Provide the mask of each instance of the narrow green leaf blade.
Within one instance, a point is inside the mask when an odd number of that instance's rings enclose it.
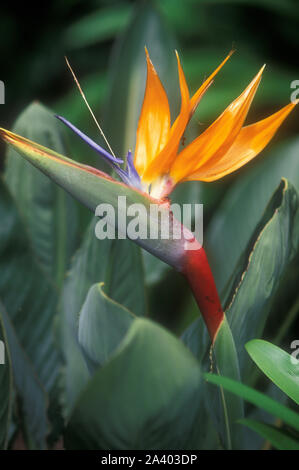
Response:
[[[270,425],[264,423],[249,419],[246,419],[238,421],[242,424],[248,427],[259,434],[266,439],[276,448],[280,450],[299,450],[299,442],[285,434],[285,433]]]
[[[221,386],[227,390],[241,397],[245,400],[264,410],[280,419],[285,423],[293,427],[297,430],[299,430],[299,414],[260,392],[239,382],[233,380],[227,377],[218,376],[211,374],[205,374],[205,379],[210,383]]]

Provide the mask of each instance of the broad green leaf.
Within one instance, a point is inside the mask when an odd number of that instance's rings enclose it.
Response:
[[[206,248],[215,277],[218,290],[223,293],[225,286],[234,272],[238,261],[241,255],[245,250],[259,222],[262,218],[266,206],[282,177],[287,178],[299,190],[299,161],[298,157],[299,139],[295,138],[288,143],[280,144],[275,151],[271,150],[267,155],[260,155],[252,168],[248,169],[237,178],[236,182],[228,192],[219,208],[212,219],[205,237]]]
[[[243,345],[249,340],[261,335],[269,312],[274,295],[286,268],[292,259],[299,245],[299,200],[297,192],[291,184],[283,180],[274,194],[248,248],[246,255],[241,262],[239,271],[235,277],[235,283],[230,295],[231,301],[226,312],[236,344],[242,374],[247,377],[248,369],[250,365],[246,359],[246,353]]]
[[[216,337],[213,347],[213,351],[215,358],[215,366],[218,372],[222,376],[226,376],[236,380],[240,380],[239,362],[233,336],[226,318],[225,316]],[[243,418],[244,414],[243,402],[240,398],[225,392],[220,387],[220,391],[222,406],[222,435],[226,448],[231,449],[242,449],[243,441],[242,433],[237,431],[236,421]]]
[[[6,159],[5,180],[12,194],[27,225],[32,246],[42,266],[60,286],[76,243],[77,218],[75,202],[70,196],[39,171],[19,156],[13,148],[9,146]],[[21,114],[13,128],[15,132],[42,145],[49,146],[54,150],[64,154],[66,151],[65,144],[60,124],[51,112],[38,103],[33,103]]]
[[[200,316],[188,326],[181,336],[183,342],[198,360],[201,365],[204,358],[208,351],[210,347],[210,339],[202,316]],[[198,311],[198,307],[196,306],[196,307]]]
[[[3,310],[2,306],[0,305],[1,310],[0,313],[0,449],[5,449],[7,445],[8,436],[11,416],[11,412],[13,400],[13,395],[12,370],[11,361],[7,338],[2,318]]]
[[[276,401],[266,395],[228,377],[217,376],[212,374],[205,374],[205,379],[210,383],[223,387],[228,391],[241,397],[245,400],[275,416],[283,421],[284,423],[289,425],[299,431],[299,414]]]
[[[90,287],[96,282],[102,281],[105,277],[105,273],[107,269],[111,247],[111,240],[101,240],[96,239],[94,231],[96,221],[92,221],[86,232],[81,246],[75,255],[71,265],[71,269],[67,276],[61,296],[61,313],[57,327],[59,332],[59,341],[61,346],[65,364],[64,371],[64,375],[62,379],[63,393],[62,399],[64,410],[64,414],[68,416],[78,395],[88,380],[90,375],[79,345],[77,337],[79,313],[83,305],[86,296]]]
[[[145,280],[148,285],[152,285],[157,283],[163,279],[169,270],[169,266],[165,263],[145,250],[142,250],[142,254],[143,258],[145,274]]]
[[[33,366],[26,353],[19,342],[14,328],[3,306],[0,304],[3,323],[5,327],[7,339],[7,343],[10,351],[14,381],[17,391],[18,398],[19,416],[21,420],[27,446],[31,449],[44,449],[47,447],[46,438],[49,432],[49,425],[47,416],[48,400],[47,396],[42,386],[39,381]]]
[[[145,90],[146,70],[146,64],[144,47],[147,46],[152,60],[165,87],[169,97],[170,104],[178,104],[179,98],[173,99],[174,96],[179,97],[176,62],[174,51],[175,47],[174,42],[157,11],[151,6],[151,2],[142,2],[136,9],[134,16],[126,31],[120,38],[116,45],[112,59],[110,78],[111,87],[107,102],[107,107],[105,115],[105,126],[109,140],[117,154],[125,155],[129,149],[134,150],[137,125]]]
[[[89,368],[93,373],[101,364],[102,366],[117,349],[132,323],[134,319],[134,315],[128,310],[108,297],[103,290],[104,283],[93,284],[89,291],[80,313],[79,324],[78,339],[86,358]]]
[[[129,240],[121,240],[113,240],[109,257],[109,263],[105,272],[105,276],[101,279],[105,284],[105,293],[114,300],[128,309],[138,316],[143,316],[147,314],[147,309],[146,294],[144,284],[144,272],[142,255],[139,247],[134,244]]]
[[[66,432],[66,448],[113,449],[196,449],[198,445],[198,435],[203,424],[200,418],[200,402],[201,374],[197,361],[179,340],[157,324],[145,319],[136,319],[133,323],[117,352],[104,367],[97,371],[80,396],[77,402]]]
[[[54,339],[53,320],[56,313],[57,294],[51,282],[39,264],[29,242],[26,228],[4,183],[0,179],[0,293],[0,297],[16,332],[19,342],[30,359],[40,381],[48,392],[53,389],[58,374],[59,361]]]
[[[264,423],[249,419],[243,419],[245,420],[240,420],[240,424],[242,424],[248,427],[259,434],[266,439],[276,448],[282,450],[299,450],[299,442],[287,435],[283,432],[274,427]]]
[[[273,382],[291,398],[299,405],[299,365],[291,361],[297,361],[287,353],[278,347],[266,341],[256,339],[247,343],[245,346],[248,353],[252,359],[257,365],[269,378]]]
[[[87,229],[82,245],[74,257],[70,271],[65,282],[61,300],[62,316],[60,322],[63,353],[66,364],[64,381],[65,391],[65,413],[68,414],[78,394],[87,381],[89,374],[77,340],[78,332],[78,322],[79,314],[89,290],[92,285],[98,282],[104,282],[106,291],[113,300],[118,302],[138,315],[145,315],[146,307],[142,261],[137,247],[131,242],[127,240],[98,240],[95,235],[96,218]]]
[[[181,336],[181,340],[197,359],[202,370],[209,370],[212,366],[210,351],[210,339],[202,316],[200,316],[188,326]],[[202,392],[206,400],[203,400],[201,405],[202,409],[203,421],[205,424],[202,436],[200,436],[200,449],[217,449],[219,446],[219,439],[220,427],[218,423],[213,422],[213,418],[215,418],[215,407],[211,414],[211,407],[213,407],[217,398],[213,393],[205,382],[202,387]],[[222,412],[221,404],[218,399],[217,408],[218,416],[220,416]],[[191,309],[196,308],[196,314],[198,317],[198,308],[195,302],[191,302]]]

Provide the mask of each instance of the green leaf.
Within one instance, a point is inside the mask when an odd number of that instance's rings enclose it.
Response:
[[[244,345],[248,340],[261,336],[272,303],[273,297],[286,268],[292,259],[299,245],[299,200],[297,192],[291,184],[284,179],[273,196],[248,248],[246,255],[240,264],[240,268],[235,277],[234,286],[230,294],[231,302],[226,312],[236,344],[242,374],[247,377],[250,365],[246,359]]]
[[[69,49],[80,49],[114,37],[116,33],[123,30],[125,26],[127,26],[131,13],[131,5],[126,3],[115,6],[109,6],[105,8],[101,7],[101,8],[81,18],[66,29],[65,36],[65,42]]]
[[[211,374],[205,374],[205,379],[210,383],[221,386],[230,392],[239,396],[256,406],[261,408],[280,419],[285,423],[293,427],[297,430],[299,430],[299,414],[295,412],[264,394],[249,387],[241,383],[226,377],[219,376]]]
[[[273,426],[264,423],[249,419],[243,419],[245,420],[240,420],[240,424],[242,424],[248,427],[259,434],[266,439],[276,448],[280,450],[299,450],[299,442],[284,433]]]
[[[293,358],[287,353],[278,347],[266,341],[256,339],[247,343],[245,346],[248,353],[252,359],[257,365],[269,378],[273,382],[285,393],[299,405],[299,369],[298,364],[292,363],[297,360]]]
[[[68,416],[78,395],[85,385],[88,380],[90,375],[79,344],[77,336],[78,332],[78,317],[86,296],[91,285],[104,279],[109,260],[109,255],[111,248],[111,241],[107,239],[100,241],[96,238],[94,232],[96,221],[92,221],[90,225],[87,229],[80,249],[76,253],[72,262],[71,269],[67,276],[61,296],[61,313],[57,327],[59,332],[59,340],[65,364],[64,371],[64,377],[62,378],[63,394],[62,398],[65,417]]]
[[[247,168],[240,174],[235,183],[224,198],[222,203],[212,219],[205,237],[206,248],[219,292],[223,293],[226,285],[236,269],[237,263],[241,255],[245,250],[259,222],[262,218],[266,205],[276,189],[282,177],[288,178],[298,191],[299,187],[299,162],[298,157],[299,139],[295,138],[288,143],[281,144],[276,150],[259,157],[252,168]]]
[[[186,330],[182,333],[181,339],[183,342],[198,360],[201,365],[207,352],[210,347],[210,339],[202,316],[200,316],[188,326]],[[196,304],[197,311],[198,308]]]
[[[214,344],[212,348],[210,343],[210,339],[203,321],[202,317],[197,319],[186,329],[181,338],[186,345],[192,352],[205,370],[216,368],[219,374],[224,376],[228,376],[236,380],[240,380],[240,375],[239,364],[233,337],[228,323],[225,317],[221,325]],[[244,415],[243,402],[239,397],[226,393],[221,389],[220,394],[209,388],[206,393],[207,398],[206,403],[212,415],[224,446],[229,449],[240,449],[243,445],[243,438],[242,433],[236,424],[237,420],[242,419]]]
[[[100,283],[92,286],[89,291],[80,313],[78,337],[88,364],[90,371],[94,372],[96,368],[105,363],[118,347],[132,323],[134,319],[134,315],[128,310],[121,305],[112,300],[104,293],[103,288],[104,283]]]
[[[79,398],[69,422],[66,433],[66,447],[74,449],[162,449],[196,449],[198,444],[198,435],[203,424],[200,419],[200,402],[201,374],[197,361],[178,339],[152,321],[136,318],[117,352],[104,367],[97,371]]]
[[[64,403],[67,416],[78,394],[88,379],[89,375],[78,341],[78,318],[89,289],[94,284],[98,282],[105,282],[105,290],[111,298],[139,315],[145,315],[146,309],[143,270],[139,250],[133,243],[127,240],[98,240],[95,235],[95,228],[97,221],[93,220],[87,230],[82,245],[74,257],[71,268],[65,283],[61,299],[61,306],[62,314],[60,322],[61,334],[61,342],[63,350],[64,359],[66,363],[64,380],[65,392]]]
[[[5,179],[8,186],[17,203],[20,211],[27,225],[33,248],[42,266],[60,286],[76,243],[77,217],[75,203],[72,198],[39,171],[19,156],[13,147],[9,147],[6,160]],[[33,140],[42,145],[49,146],[54,150],[64,154],[66,150],[60,124],[51,112],[38,103],[33,103],[21,114],[13,128],[16,133]]]
[[[112,59],[112,65],[110,73],[110,80],[111,86],[105,114],[105,126],[109,140],[117,154],[125,155],[129,149],[134,150],[137,125],[145,90],[146,70],[146,64],[144,47],[147,46],[152,60],[169,96],[170,105],[177,104],[178,99],[173,100],[173,96],[180,97],[177,76],[177,69],[174,51],[175,47],[174,42],[157,11],[152,7],[150,2],[142,2],[136,9],[134,16],[125,33],[120,38],[116,45]]]
[[[29,448],[34,449],[44,449],[47,447],[46,438],[49,432],[49,425],[47,415],[48,399],[46,394],[36,375],[36,373],[32,364],[19,342],[14,328],[3,306],[0,304],[2,317],[6,332],[7,340],[11,356],[14,381],[19,399],[18,402],[21,420],[26,442]]]
[[[223,417],[222,404],[219,399],[219,396],[215,397],[214,390],[209,389],[207,384],[203,383],[202,392],[205,398],[201,405],[201,411],[205,425],[203,430],[203,434],[200,438],[200,443],[199,448],[204,450],[209,449],[215,449],[219,448],[219,435],[222,431],[222,438],[223,436],[223,423],[219,424],[219,419],[215,423],[215,415]],[[209,370],[212,365],[210,353],[210,339],[202,316],[200,316],[188,326],[181,336],[181,340],[197,359],[202,370]],[[192,310],[196,307],[196,315],[198,315],[198,308],[194,301],[189,303]],[[215,409],[217,405],[217,412]],[[217,403],[214,402],[218,399]]]
[[[214,87],[208,91],[195,113],[195,119],[197,122],[211,124],[220,114],[239,94],[247,85],[252,77],[261,67],[261,61],[259,56],[255,54],[248,44],[244,43],[242,46],[242,53],[237,55],[230,60],[220,74],[216,77]],[[258,115],[257,108],[262,112],[261,116],[267,117],[267,110],[278,110],[280,106],[284,106],[288,100],[288,95],[286,89],[293,79],[291,70],[283,69],[272,62],[270,74],[267,70],[259,91],[258,98],[254,102],[255,115]],[[184,56],[185,70],[190,86],[190,90],[195,92],[202,80],[202,76],[206,76],[216,68],[231,45],[228,42],[225,46],[223,43],[220,47],[214,47],[210,44],[200,49],[196,47],[184,50]],[[254,122],[254,115],[248,120],[248,124]],[[197,125],[198,131],[196,132],[201,132],[201,128]]]
[[[58,355],[54,339],[53,320],[56,313],[57,297],[56,291],[37,261],[31,247],[25,226],[3,181],[0,179],[0,218],[1,222],[0,231],[0,297],[17,334],[19,342],[32,362],[39,379],[48,393],[53,389],[57,376],[59,365]]]
[[[135,245],[128,239],[124,240],[113,240],[109,257],[109,263],[105,272],[105,276],[101,279],[105,284],[105,291],[107,295],[120,304],[124,306],[138,316],[143,316],[147,314],[147,307],[145,287],[143,261],[141,251],[139,247]]]
[[[8,436],[11,416],[11,412],[13,400],[13,394],[12,371],[11,361],[7,338],[2,319],[3,309],[0,304],[1,311],[0,312],[0,449],[5,449],[7,445]]]

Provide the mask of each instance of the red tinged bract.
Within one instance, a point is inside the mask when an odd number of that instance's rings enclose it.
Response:
[[[207,327],[212,341],[216,340],[217,333],[224,318],[224,315],[211,269],[205,252],[202,247],[197,250],[186,251],[185,260],[182,272],[186,278],[191,288]]]

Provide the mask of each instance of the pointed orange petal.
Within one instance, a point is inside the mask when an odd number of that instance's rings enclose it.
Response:
[[[207,128],[204,132],[180,153],[174,163],[170,173],[172,177],[176,182],[186,178],[188,175],[193,173],[201,167],[207,162],[212,166],[214,161],[222,157],[230,147],[239,133],[246,117],[250,106],[259,84],[264,67],[262,67],[260,71],[240,96],[228,106],[225,110],[212,125]]]
[[[188,176],[185,180],[190,180],[213,181],[223,177],[235,171],[257,156],[265,147],[270,141],[280,126],[289,114],[294,108],[296,104],[290,103],[279,111],[265,119],[251,125],[244,127],[240,132],[234,143],[225,155],[212,167],[207,164],[203,166],[196,172]]]
[[[190,113],[191,117],[195,111],[201,99],[209,87],[211,85],[214,78],[221,69],[225,64],[234,52],[234,50],[231,50],[229,54],[227,56],[215,70],[203,83],[200,87],[192,97],[190,101]]]
[[[181,97],[181,109],[178,117],[171,128],[168,142],[158,155],[153,160],[146,170],[143,176],[143,181],[152,181],[160,175],[168,172],[170,166],[176,155],[180,140],[184,132],[189,119],[189,102],[190,104],[189,96],[189,92],[184,73],[179,58],[177,51],[176,53],[178,68]]]
[[[152,63],[146,49],[147,71],[147,80],[145,94],[140,116],[137,130],[137,134],[134,164],[139,174],[142,175],[148,165],[159,151],[165,146],[168,138],[170,127],[170,111],[167,96],[164,88]]]

